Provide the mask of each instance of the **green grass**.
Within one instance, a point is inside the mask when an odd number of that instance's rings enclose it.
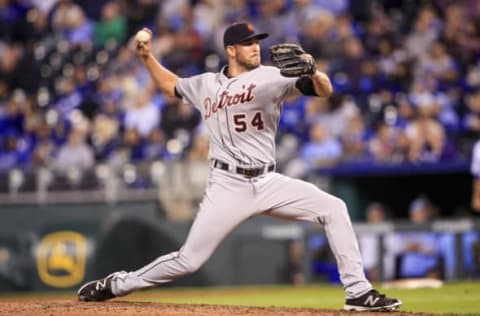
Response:
[[[227,305],[292,307],[307,308],[341,309],[344,301],[344,291],[340,286],[303,286],[299,287],[285,286],[218,287],[192,288],[166,287],[155,290],[137,292],[120,300],[157,302],[162,303],[195,304],[212,304]],[[421,312],[439,314],[447,314],[480,315],[480,282],[463,282],[461,283],[448,283],[437,289],[393,289],[385,290],[378,286],[381,291],[393,297],[401,299],[403,303],[401,311],[414,312]],[[32,299],[57,299],[61,298],[76,299],[75,292],[38,293],[28,293],[1,295],[0,300],[13,298]]]
[[[156,302],[171,303],[200,304],[241,305],[248,306],[275,306],[338,309],[343,306],[344,292],[341,287],[329,286],[314,286],[298,287],[280,286],[276,287],[267,286],[265,287],[210,288],[184,289],[160,289],[148,295],[145,300]],[[480,315],[480,282],[465,282],[461,283],[448,283],[441,288],[433,289],[429,288],[417,289],[394,289],[384,290],[380,288],[381,292],[386,292],[389,296],[396,297],[402,300],[403,304],[401,310],[412,312],[423,312],[443,314],[461,314]],[[138,293],[131,299],[142,300],[142,293]]]

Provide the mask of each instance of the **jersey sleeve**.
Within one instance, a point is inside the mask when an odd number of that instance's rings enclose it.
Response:
[[[281,75],[279,69],[275,67],[269,67],[270,72],[269,75],[269,79],[270,77],[274,81],[274,85],[278,91],[282,91],[283,95],[282,94],[282,98],[285,98],[293,95],[297,95],[302,94],[296,86],[296,83],[298,79],[297,77],[286,77]]]
[[[297,87],[296,83],[297,83],[298,78],[288,78],[284,77],[286,80],[286,93],[284,97],[292,96],[293,95],[297,95],[301,94],[301,92]]]
[[[191,104],[198,109],[199,109],[201,101],[197,99],[199,96],[198,91],[201,91],[202,87],[202,75],[199,75],[186,78],[178,78],[175,88],[175,92],[177,96],[183,98],[187,103]]]

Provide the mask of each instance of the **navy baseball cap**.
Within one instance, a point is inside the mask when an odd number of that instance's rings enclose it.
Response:
[[[260,40],[265,38],[270,35],[267,33],[256,33],[256,32],[252,24],[248,23],[234,23],[227,27],[225,31],[223,41],[224,39],[224,47],[229,45],[233,45],[253,39],[257,39]]]

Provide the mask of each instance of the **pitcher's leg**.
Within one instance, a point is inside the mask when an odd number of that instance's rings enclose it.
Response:
[[[336,259],[342,283],[345,289],[347,298],[357,297],[372,288],[370,282],[366,279],[356,236],[353,230],[346,205],[342,200],[321,190],[307,182],[290,178],[282,175],[277,174],[267,183],[262,183],[262,187],[258,190],[261,194],[256,198],[260,198],[265,208],[272,208],[265,214],[288,219],[308,221],[323,224],[330,247]]]
[[[238,225],[253,214],[253,205],[252,190],[247,188],[234,191],[224,189],[217,185],[213,189],[209,190],[203,200],[199,212],[194,221],[184,246],[178,251],[160,257],[149,264],[136,271],[119,273],[112,279],[112,292],[117,296],[125,295],[133,291],[150,287],[171,281],[175,279],[198,270],[210,256],[224,238]]]

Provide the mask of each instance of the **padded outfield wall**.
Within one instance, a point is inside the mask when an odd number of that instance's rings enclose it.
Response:
[[[0,212],[0,292],[77,289],[84,281],[103,276],[115,270],[135,270],[162,254],[179,249],[186,237],[190,223],[176,223],[166,220],[160,206],[154,202],[134,202],[111,206],[101,203],[91,203],[38,206],[29,205],[3,206]],[[302,272],[307,282],[326,282],[335,283],[336,268],[333,261],[327,259],[320,264],[331,269],[317,274],[312,267],[318,263],[310,246],[323,232],[319,227],[300,223],[291,223],[265,217],[257,217],[246,222],[225,240],[206,264],[196,273],[174,282],[174,286],[273,284],[291,282],[291,273]],[[383,234],[398,230],[423,230],[444,233],[452,233],[452,258],[463,258],[465,254],[459,237],[465,232],[480,231],[479,222],[470,220],[444,220],[420,227],[398,222],[372,227],[359,224],[354,225],[357,232],[376,232],[381,239]],[[480,271],[480,255],[472,271],[468,272],[461,262],[454,261],[449,279],[460,279],[473,276]],[[305,245],[302,266],[292,267],[292,245],[296,242]]]
[[[134,270],[149,262],[162,254],[179,249],[187,235],[191,223],[177,223],[165,220],[160,204],[149,202],[121,203],[113,206],[101,203],[93,203],[50,205],[41,206],[29,205],[1,206],[0,213],[0,292],[38,290],[73,289],[90,279],[100,277],[117,270]],[[225,240],[205,266],[196,273],[175,282],[175,286],[186,285],[268,284],[283,282],[281,271],[288,259],[288,248],[285,241],[292,237],[287,228],[287,235],[271,239],[261,238],[261,230],[270,225],[286,224],[269,218],[258,218],[243,225]],[[299,229],[293,232],[298,235]]]

